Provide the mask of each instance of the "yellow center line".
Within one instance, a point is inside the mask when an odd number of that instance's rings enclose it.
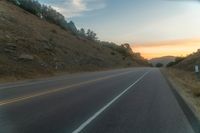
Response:
[[[83,85],[95,82],[108,79],[122,75],[124,75],[128,73],[130,73],[130,71],[126,72],[125,72],[118,74],[113,75],[100,78],[96,79],[83,82],[82,82],[75,84],[59,88],[53,89],[46,91],[34,94],[26,95],[28,96],[23,96],[15,98],[13,98],[5,100],[1,100],[0,102],[0,106],[1,106],[14,103],[30,99],[41,96],[53,93],[62,91],[73,87],[77,87]]]

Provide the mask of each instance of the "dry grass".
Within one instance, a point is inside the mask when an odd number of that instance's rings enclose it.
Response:
[[[172,69],[168,69],[168,72],[172,78],[173,78],[180,83],[185,87],[189,89],[188,91],[190,91],[194,96],[199,97],[200,95],[200,81],[198,81],[195,75],[195,73],[183,71],[184,70]]]
[[[200,119],[200,81],[198,81],[194,73],[177,69],[175,69],[169,68],[171,69],[167,69],[164,71],[168,76],[171,82],[173,82],[174,85],[176,85],[175,87],[184,98],[193,108],[199,117]]]
[[[197,49],[197,52],[195,52],[186,57],[186,59],[185,59],[176,65],[175,64],[175,68],[184,70],[192,72],[193,70],[194,72],[194,65],[200,65],[200,49],[198,51]],[[199,49],[200,47],[199,45]]]
[[[82,39],[77,37],[55,25],[42,20],[37,17],[10,3],[5,0],[0,0],[0,78],[5,79],[5,77],[17,79],[24,79],[43,76],[63,72],[70,72],[93,71],[98,70],[118,68],[136,66],[140,65],[129,57],[123,59],[124,56],[118,52],[112,55],[113,50],[107,47],[102,46],[95,42],[86,39]],[[22,54],[31,55],[34,59],[31,61],[24,62],[17,59]],[[15,50],[10,49],[6,51],[5,50],[10,43],[16,47]]]

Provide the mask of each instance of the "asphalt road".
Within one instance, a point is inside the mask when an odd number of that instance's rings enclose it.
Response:
[[[128,69],[123,69],[108,71],[88,73],[76,74],[51,78],[47,79],[14,83],[10,84],[4,84],[0,85],[0,133],[194,133],[193,129],[179,104],[165,79],[158,69],[152,68],[132,68]]]

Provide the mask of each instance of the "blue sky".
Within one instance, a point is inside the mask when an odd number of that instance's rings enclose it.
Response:
[[[111,41],[118,43],[122,43],[127,42],[132,44],[135,43],[141,43],[161,41],[183,39],[187,39],[196,38],[200,37],[200,2],[193,0],[130,0],[38,0],[41,2],[50,5],[56,9],[64,15],[68,21],[73,20],[79,29],[82,27],[86,29],[90,28],[97,33],[100,40]]]

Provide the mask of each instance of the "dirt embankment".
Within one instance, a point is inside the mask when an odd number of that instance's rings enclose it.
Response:
[[[0,78],[5,80],[7,79],[14,80],[18,79],[37,78],[37,77],[53,75],[53,74],[61,72],[65,72],[72,73],[70,72],[90,71],[110,69],[117,68],[139,66],[143,66],[148,65],[147,61],[141,60],[137,57],[133,58],[128,56],[124,58],[124,55],[117,51],[108,47],[99,44],[99,43],[84,38],[78,37],[74,35],[70,32],[62,29],[58,26],[50,23],[10,3],[5,0],[1,0],[0,3]]]
[[[170,81],[174,87],[175,88],[176,88],[178,92],[188,104],[196,114],[200,121],[200,81],[198,81],[195,75],[195,73],[185,71],[171,68],[172,69],[164,69],[162,70],[165,75],[168,76],[168,77]]]

